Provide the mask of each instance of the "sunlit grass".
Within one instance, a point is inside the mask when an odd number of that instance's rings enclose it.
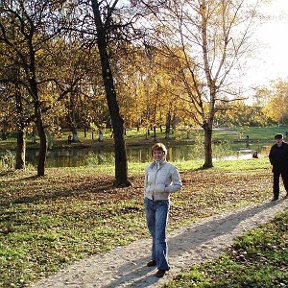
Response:
[[[279,127],[249,127],[245,128],[245,135],[249,135],[249,138],[252,139],[274,139],[274,135],[278,133],[282,133],[286,139],[286,131],[288,131],[288,127],[286,126],[281,126]]]
[[[0,287],[20,287],[40,277],[46,276],[75,261],[94,253],[103,253],[119,245],[125,245],[136,239],[148,237],[145,221],[143,206],[143,184],[145,166],[149,163],[129,163],[129,175],[134,186],[122,189],[113,187],[114,175],[114,165],[99,166],[95,167],[50,168],[46,169],[46,176],[37,178],[35,169],[28,169],[24,171],[2,171],[0,178],[1,211],[0,216],[0,266],[2,270],[0,274]],[[179,168],[183,182],[183,189],[178,193],[172,194],[171,214],[169,226],[169,231],[196,221],[200,218],[221,213],[226,210],[255,203],[260,203],[271,197],[271,173],[268,158],[236,161],[215,161],[212,169],[202,170],[203,161],[188,161],[175,163]]]

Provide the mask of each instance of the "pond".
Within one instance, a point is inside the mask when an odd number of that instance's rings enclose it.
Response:
[[[102,165],[114,163],[114,155],[112,147],[107,147],[103,146],[97,148],[69,149],[63,150],[57,149],[48,151],[47,158],[46,167],[74,167],[92,165]],[[272,143],[254,143],[248,145],[244,143],[238,144],[231,144],[227,143],[225,144],[213,144],[212,148],[213,150],[213,160],[222,160],[245,159],[251,159],[253,152],[257,151],[260,158],[261,157],[267,157]],[[177,145],[168,147],[168,153],[167,160],[174,162],[190,160],[199,160],[204,159],[204,150],[202,144],[196,144],[194,145]],[[127,156],[129,162],[151,162],[151,157],[150,146],[135,146],[131,147],[127,146]],[[31,164],[37,166],[38,150],[27,150],[26,155],[26,161]]]

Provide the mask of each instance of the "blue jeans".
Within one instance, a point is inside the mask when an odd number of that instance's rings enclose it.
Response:
[[[144,203],[146,215],[146,219],[148,228],[153,240],[152,245],[152,259],[156,261],[158,270],[169,270],[168,257],[168,249],[166,237],[166,227],[168,222],[168,218],[170,202],[169,200],[154,201],[147,198],[145,198]]]

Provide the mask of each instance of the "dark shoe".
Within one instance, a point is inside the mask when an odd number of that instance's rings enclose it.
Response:
[[[167,270],[161,270],[159,269],[155,275],[157,278],[161,278],[165,275],[166,271]]]
[[[147,263],[147,267],[153,267],[157,265],[156,260],[151,260]]]
[[[272,201],[276,201],[280,198],[276,197],[273,197],[271,201],[274,202]]]

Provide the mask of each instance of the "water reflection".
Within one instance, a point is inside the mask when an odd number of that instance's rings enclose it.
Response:
[[[112,148],[103,146],[97,148],[58,150],[54,150],[48,151],[47,158],[47,167],[73,167],[89,165],[102,165],[114,163],[114,154]],[[251,159],[253,152],[257,151],[260,158],[268,155],[271,145],[271,144],[264,145],[264,143],[250,144],[247,147],[245,143],[240,144],[215,144],[212,146],[213,154],[213,160]],[[168,147],[168,154],[167,159],[171,161],[199,160],[204,159],[204,150],[203,145],[179,145]],[[151,155],[150,146],[138,146],[136,147],[128,147],[127,152],[128,162],[147,162],[151,161]],[[27,163],[37,166],[38,150],[27,150],[26,157]]]

